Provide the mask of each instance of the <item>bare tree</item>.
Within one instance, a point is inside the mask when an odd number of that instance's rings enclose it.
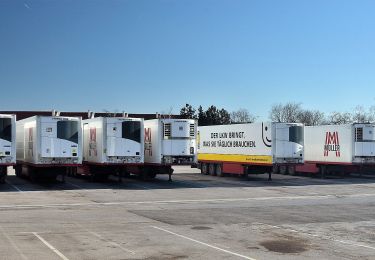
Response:
[[[323,112],[316,110],[304,110],[300,112],[298,116],[298,122],[303,123],[308,126],[312,126],[319,125],[323,124],[325,120],[325,116]]]
[[[366,116],[365,111],[363,106],[356,106],[354,110],[352,116],[352,121],[358,123],[362,123],[366,120]]]
[[[230,116],[231,122],[232,123],[251,123],[255,121],[256,120],[256,116],[255,116],[248,111],[247,109],[241,108],[236,111],[231,112]]]
[[[346,112],[340,112],[334,111],[329,115],[327,120],[328,122],[328,123],[337,125],[339,124],[343,124],[352,123],[352,116],[350,113]]]
[[[292,103],[290,102],[284,105],[280,104],[273,105],[270,112],[270,119],[275,122],[288,122],[292,123],[295,122],[299,122],[299,118],[301,111],[302,113],[301,104],[297,103]]]
[[[375,120],[375,106],[371,106],[369,109],[368,116],[368,121],[370,122],[374,122]]]

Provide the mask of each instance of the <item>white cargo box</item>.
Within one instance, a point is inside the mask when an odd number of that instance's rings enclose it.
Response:
[[[16,116],[14,115],[6,115],[0,114],[0,165],[6,165],[15,164],[16,162]]]
[[[324,163],[349,164],[356,163],[375,163],[375,124],[346,124],[344,125],[331,125],[311,126],[305,127],[305,162]]]
[[[191,164],[196,163],[196,141],[197,121],[192,119],[154,119],[145,121],[145,163],[164,164]]]
[[[81,118],[77,117],[49,116],[34,116],[29,118],[21,120],[16,122],[17,142],[17,161],[33,164],[42,165],[44,164],[49,165],[57,164],[70,165],[82,164],[82,123]]]
[[[291,123],[275,123],[264,122],[260,123],[240,124],[206,126],[198,127],[198,161],[223,162],[262,165],[271,165],[277,163],[284,164],[293,163],[302,163],[304,158],[303,124]]]
[[[116,117],[98,117],[90,119],[83,120],[84,138],[84,161],[89,163],[106,164],[110,163],[115,164],[144,163],[144,130],[143,119],[136,118]]]

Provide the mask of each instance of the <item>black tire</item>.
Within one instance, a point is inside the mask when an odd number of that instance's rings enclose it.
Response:
[[[78,175],[78,171],[77,167],[73,167],[75,168],[72,168],[72,175],[73,177],[77,177]]]
[[[129,178],[130,177],[130,173],[125,169],[121,169],[120,173],[121,175],[121,177]]]
[[[109,174],[97,174],[95,177],[96,180],[100,182],[104,182],[108,180],[109,176]]]
[[[147,181],[150,180],[150,176],[152,176],[152,172],[151,169],[147,168],[144,168],[140,175],[140,176],[143,181]],[[156,177],[156,174],[155,175]]]
[[[323,165],[319,166],[319,168],[320,178],[324,179],[326,177],[327,171],[327,167],[324,165]]]
[[[222,170],[222,165],[220,164],[219,163],[216,167],[216,175],[220,177],[223,177],[224,175],[223,171]]]
[[[201,174],[207,175],[208,173],[208,164],[204,163],[202,163],[201,168]]]
[[[7,177],[7,168],[5,167],[0,167],[0,183],[3,184],[5,183],[6,175]]]
[[[37,182],[38,180],[38,173],[37,169],[35,169],[32,167],[28,167],[29,178],[31,181],[32,182]]]
[[[296,172],[295,166],[291,165],[289,166],[288,167],[288,174],[293,176],[294,174],[295,176]]]
[[[147,175],[148,179],[156,179],[154,178],[158,175],[157,174],[156,172],[152,172],[148,173],[148,177]]]
[[[16,165],[15,168],[15,175],[19,178],[21,178],[22,174],[22,166],[20,165]]]
[[[216,171],[215,168],[216,170],[216,165],[214,164],[209,164],[208,169],[209,173],[211,176],[215,176],[216,175]]]
[[[287,167],[285,165],[281,165],[280,164],[279,169],[280,174],[286,175],[287,173]]]

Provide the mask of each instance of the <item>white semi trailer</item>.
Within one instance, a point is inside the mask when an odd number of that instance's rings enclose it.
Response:
[[[34,116],[29,118],[17,121],[16,125],[17,147],[17,163],[15,170],[17,176],[25,175],[29,176],[32,180],[39,178],[50,178],[55,179],[57,175],[61,175],[64,181],[67,168],[79,166],[82,162],[82,123],[81,118],[77,117],[49,116]]]
[[[0,114],[0,183],[4,183],[7,175],[7,170],[8,166],[13,166],[16,162],[16,115],[6,115]]]
[[[315,174],[321,174],[322,177],[327,174],[336,173],[346,173],[357,172],[361,173],[362,168],[366,166],[375,166],[375,124],[365,123],[354,123],[356,124],[333,125],[309,126],[305,127],[305,165],[297,167],[297,171]]]
[[[120,177],[127,174],[135,169],[142,168],[144,164],[144,120],[139,118],[129,118],[125,116],[123,117],[99,117],[83,120],[83,141],[84,145],[83,154],[83,166],[77,168],[77,172],[72,172],[73,176],[77,173],[81,175],[89,175],[94,179],[106,179],[111,173]]]
[[[296,165],[302,164],[304,159],[304,128],[303,124],[293,123],[267,123],[264,122],[260,123],[223,125],[206,126],[198,127],[198,166],[201,170],[201,174],[208,174],[222,176],[226,173],[242,175],[268,173],[271,180],[271,172],[294,172]]]
[[[169,174],[169,180],[173,172],[172,165],[194,165],[197,161],[196,136],[197,132],[197,121],[192,119],[169,119],[157,118],[159,119],[145,120],[144,126],[145,124],[145,166],[144,170],[149,177],[155,177],[156,174]]]

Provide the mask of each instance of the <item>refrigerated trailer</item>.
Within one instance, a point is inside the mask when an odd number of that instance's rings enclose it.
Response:
[[[4,183],[7,173],[8,166],[13,166],[16,162],[16,115],[6,115],[0,114],[0,183]]]
[[[239,124],[224,125],[204,126],[198,127],[198,168],[200,168],[202,174],[208,174],[222,176],[226,173],[243,175],[268,173],[270,181],[272,172],[287,172],[294,173],[296,166],[303,163],[304,157],[304,128],[303,124],[293,123],[278,123],[263,122],[259,123]]]
[[[159,119],[147,120],[144,122],[145,128],[145,166],[144,170],[153,178],[156,174],[168,174],[170,179],[173,172],[172,165],[193,165],[197,163],[196,135],[197,131],[197,121],[193,119],[169,119],[157,118]]]
[[[83,141],[84,145],[83,154],[83,165],[77,168],[77,172],[73,171],[72,174],[89,175],[94,179],[106,179],[110,174],[117,175],[121,180],[121,176],[127,175],[131,172],[138,171],[138,169],[143,167],[144,161],[144,120],[139,118],[117,117],[98,117],[85,120],[83,120]]]
[[[46,116],[34,116],[29,118],[17,121],[16,125],[17,153],[17,163],[15,167],[15,172],[17,176],[25,175],[30,177],[33,180],[39,178],[48,178],[55,179],[57,175],[61,175],[63,180],[68,168],[75,167],[82,163],[82,123],[80,117]]]
[[[356,172],[360,173],[364,166],[375,166],[375,124],[367,123],[356,123],[352,124],[336,125],[305,126],[305,164],[296,168],[298,172],[302,172],[316,174],[320,174],[324,177],[326,174],[337,173],[344,173],[346,174]]]

